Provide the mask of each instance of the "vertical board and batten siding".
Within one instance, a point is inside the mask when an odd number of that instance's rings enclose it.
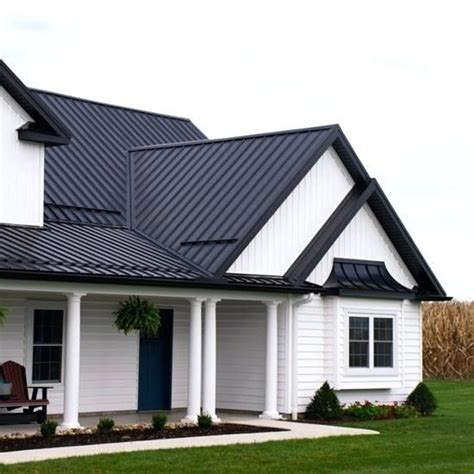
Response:
[[[308,244],[353,186],[354,182],[342,163],[335,150],[331,147],[322,156],[292,192],[227,271],[233,273],[244,273],[268,275],[283,275]]]
[[[412,288],[416,282],[370,208],[366,203],[347,226],[318,264],[308,277],[308,281],[321,285],[325,283],[332,269],[334,258],[347,258],[384,261],[389,272],[397,281],[408,288]]]
[[[418,302],[384,300],[376,299],[329,297],[323,298],[317,297],[313,302],[299,308],[297,318],[298,337],[297,364],[297,393],[298,411],[304,411],[315,391],[327,380],[337,391],[338,396],[342,403],[367,400],[381,402],[405,401],[406,397],[422,378],[421,308]],[[352,311],[362,314],[385,315],[393,315],[395,319],[394,331],[395,363],[395,371],[386,373],[369,372],[363,375],[355,375],[348,367],[347,355],[348,351],[348,314]]]
[[[31,117],[21,108],[5,89],[0,86],[0,223],[39,226],[43,224],[44,157],[44,145],[19,140],[17,129],[26,123],[32,121]]]

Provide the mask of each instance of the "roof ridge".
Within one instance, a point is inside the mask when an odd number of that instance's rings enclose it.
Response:
[[[72,100],[84,102],[106,107],[116,108],[133,112],[157,116],[174,120],[186,121],[192,123],[190,118],[161,113],[144,110],[131,107],[124,106],[103,102],[97,100],[89,99],[85,98],[47,90],[36,88],[29,88],[30,91],[41,94],[52,95]]]
[[[337,129],[341,129],[337,123],[328,125],[304,128],[284,130],[269,132],[229,137],[224,137],[212,139],[205,139],[186,141],[181,142],[167,143],[134,147],[128,149],[129,152],[133,152],[145,150],[175,148],[198,145],[205,144],[220,143],[229,141],[246,140],[244,139],[261,138],[275,136],[287,135],[299,133],[307,133],[326,130]]]

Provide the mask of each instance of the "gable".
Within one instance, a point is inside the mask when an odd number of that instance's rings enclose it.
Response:
[[[326,151],[314,165],[262,228],[228,270],[229,273],[253,274],[262,275],[283,275],[304,249],[334,211],[354,185],[354,181],[350,175],[332,145]]]
[[[394,279],[406,287],[413,288],[417,283],[374,214],[366,202],[360,209],[306,279],[310,282],[321,285],[325,283],[329,276],[333,267],[334,258],[341,258],[378,261],[384,262],[387,269]]]
[[[42,225],[43,219],[43,190],[44,168],[44,144],[28,142],[19,140],[17,130],[33,119],[2,86],[0,86],[0,223],[5,223],[19,225]]]
[[[336,126],[314,128],[248,136],[142,148],[131,151],[131,210],[130,219],[132,228],[171,248],[190,260],[218,276],[223,274],[334,141],[339,132]]]

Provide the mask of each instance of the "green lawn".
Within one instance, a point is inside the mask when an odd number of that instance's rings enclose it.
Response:
[[[431,381],[429,385],[438,398],[440,408],[432,418],[359,423],[355,426],[377,429],[380,436],[362,436],[333,438],[314,440],[272,442],[252,445],[237,445],[222,447],[151,451],[123,454],[105,455],[0,467],[0,473],[94,473],[125,472],[130,474],[136,472],[247,472],[327,472],[444,473],[453,472],[474,473],[474,382],[439,382]]]

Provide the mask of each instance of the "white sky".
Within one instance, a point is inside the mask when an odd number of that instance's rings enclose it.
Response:
[[[474,1],[394,1],[220,1],[38,1],[3,1],[0,10],[0,56],[27,85],[117,104],[189,117],[211,138],[337,123],[342,127],[370,174],[378,179],[411,234],[448,293],[458,298],[474,299],[474,118]]]

